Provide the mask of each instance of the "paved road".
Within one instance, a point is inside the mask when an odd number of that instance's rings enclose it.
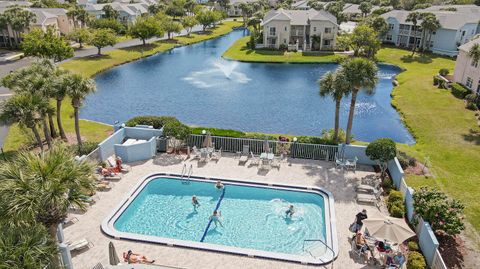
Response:
[[[30,65],[35,59],[31,57],[28,57],[21,59],[13,61],[9,61],[5,59],[7,57],[1,57],[1,56],[5,56],[9,52],[2,51],[0,55],[0,79],[7,75],[11,72],[17,69]],[[102,53],[117,49],[129,47],[143,44],[141,40],[137,39],[133,39],[118,43],[112,47],[113,46],[102,48]],[[97,48],[93,47],[94,48],[87,48],[74,51],[75,56],[71,58],[64,61],[68,61],[72,59],[95,55],[97,54]],[[8,126],[0,125],[0,147],[2,147],[4,143],[6,137],[8,133]],[[0,87],[0,102],[6,99],[12,95],[11,91],[4,87]],[[154,38],[147,40],[147,43],[151,43],[156,41],[168,39],[166,34],[162,38]],[[198,25],[192,28],[193,33],[194,32],[202,31],[202,27]],[[179,35],[185,35],[188,33],[183,29]]]

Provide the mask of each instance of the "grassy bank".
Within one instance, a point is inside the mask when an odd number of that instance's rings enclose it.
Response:
[[[313,52],[284,52],[276,50],[252,50],[246,47],[249,40],[248,36],[236,41],[222,56],[227,59],[249,62],[263,62],[286,63],[328,63],[336,61],[338,56],[332,53],[323,53],[321,54]]]
[[[160,41],[144,46],[135,46],[127,48],[114,50],[110,51],[99,57],[94,56],[75,59],[61,64],[60,67],[85,76],[90,77],[115,66],[137,60],[158,53],[164,52],[177,46],[187,45],[203,41],[223,35],[232,31],[234,27],[242,26],[242,22],[226,21],[204,34],[193,34],[188,37],[184,36],[178,37],[171,41]],[[14,151],[19,149],[32,141],[31,131],[21,129],[18,125],[14,124],[10,128],[9,132],[4,144],[4,151]],[[80,125],[81,133],[83,138],[88,141],[101,141],[107,137],[112,128],[108,125],[84,120],[80,120]],[[65,131],[72,134],[74,133],[74,126],[73,109],[70,104],[70,100],[65,100],[62,109],[62,118]]]

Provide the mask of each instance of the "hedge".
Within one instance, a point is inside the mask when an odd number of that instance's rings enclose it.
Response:
[[[451,91],[454,96],[458,98],[463,99],[469,94],[472,92],[469,89],[462,85],[458,83],[452,83],[451,86]]]
[[[387,206],[389,212],[393,217],[400,218],[404,217],[405,209],[405,207],[403,201],[403,197],[401,193],[401,192],[395,190],[391,190],[388,197]]]
[[[170,116],[137,116],[130,119],[126,122],[126,126],[133,127],[137,125],[146,125],[153,126],[153,128],[158,129],[162,128],[167,122],[180,122],[179,120],[174,117]]]
[[[422,269],[427,268],[427,267],[424,256],[420,253],[415,251],[410,251],[408,255],[407,264],[407,269]]]

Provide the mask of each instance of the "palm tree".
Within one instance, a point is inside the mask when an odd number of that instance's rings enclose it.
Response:
[[[417,28],[418,20],[420,20],[422,16],[421,13],[417,12],[410,12],[407,17],[406,22],[412,22],[413,26],[414,33],[415,36],[416,29]],[[414,44],[412,50],[412,57],[414,56],[417,44],[417,39],[414,35]]]
[[[8,40],[11,47],[11,41],[9,36],[8,35],[8,19],[6,15],[4,14],[0,14],[0,28],[2,33],[3,39],[3,46],[6,47],[7,47],[7,43],[6,39],[8,38]]]
[[[20,32],[22,32],[29,27],[31,23],[36,21],[36,15],[32,12],[28,10],[22,8],[18,6],[13,6],[4,11],[4,13],[8,20],[9,24],[12,28],[15,42],[18,47],[20,36]]]
[[[58,252],[55,242],[49,237],[45,227],[39,224],[30,224],[12,225],[12,223],[0,223],[0,230],[2,231],[2,235],[0,238],[0,261],[2,261],[2,268],[23,269],[27,269],[46,268],[53,263],[54,259]],[[9,202],[2,199],[0,202],[2,205]]]
[[[20,125],[31,129],[41,150],[43,151],[43,143],[37,128],[37,125],[41,122],[44,117],[42,114],[50,105],[48,100],[37,94],[27,93],[21,93],[15,95],[3,103],[2,111],[0,115],[0,121],[6,124],[18,123]]]
[[[79,162],[74,159],[74,155],[64,144],[58,144],[49,151],[38,154],[31,152],[22,152],[14,160],[4,163],[0,168],[0,198],[1,203],[0,214],[1,219],[9,219],[15,222],[21,222],[30,223],[34,222],[42,224],[47,228],[51,238],[56,241],[57,226],[66,218],[70,206],[76,206],[84,210],[87,205],[86,196],[82,192],[88,193],[94,190],[93,167],[89,162]]]
[[[352,95],[347,126],[346,137],[346,144],[350,144],[351,140],[351,135],[353,123],[354,113],[357,95],[360,90],[362,90],[368,94],[372,94],[375,86],[378,80],[377,73],[378,69],[374,62],[370,60],[363,58],[354,58],[354,59],[343,62],[341,66],[344,77],[351,89]]]
[[[470,49],[468,53],[468,56],[471,57],[473,62],[477,62],[480,61],[480,45],[479,43],[475,43]]]
[[[421,23],[421,26],[424,32],[428,32],[428,35],[427,48],[430,48],[430,44],[432,35],[434,31],[435,31],[441,27],[441,25],[435,14],[431,13],[425,13],[423,17],[423,19]],[[422,49],[424,52],[425,48],[425,43],[422,37]]]
[[[343,97],[349,94],[350,88],[348,83],[342,70],[341,69],[333,73],[328,71],[319,81],[319,92],[322,97],[326,96],[330,96],[335,102],[335,118],[334,135],[333,140],[338,143],[339,137],[339,127],[340,109],[341,101]]]
[[[69,81],[68,79],[70,72],[63,70],[57,68],[54,76],[55,80],[52,93],[53,98],[56,100],[56,117],[57,125],[59,130],[60,136],[64,141],[68,141],[63,126],[61,116],[61,110],[63,101],[67,94],[68,85]]]
[[[68,76],[67,94],[71,99],[71,103],[74,109],[75,129],[77,140],[78,146],[81,147],[82,145],[79,122],[79,109],[82,105],[83,101],[88,94],[94,92],[96,89],[95,82],[88,78],[84,78],[83,76],[76,74],[72,74]]]

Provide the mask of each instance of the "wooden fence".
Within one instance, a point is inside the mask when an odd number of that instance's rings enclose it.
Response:
[[[270,151],[271,152],[278,155],[283,154],[295,158],[299,158],[321,160],[333,161],[338,151],[338,146],[334,145],[309,144],[305,143],[289,142],[276,141],[269,140],[268,143]],[[259,154],[264,152],[264,144],[265,140],[245,138],[237,138],[216,136],[212,136],[212,142],[216,150],[221,149],[225,152],[232,152],[234,153],[242,151],[244,145],[249,145],[249,150],[255,154]],[[205,139],[205,135],[195,135],[191,134],[187,140],[187,145],[191,147],[195,146],[200,149]]]

